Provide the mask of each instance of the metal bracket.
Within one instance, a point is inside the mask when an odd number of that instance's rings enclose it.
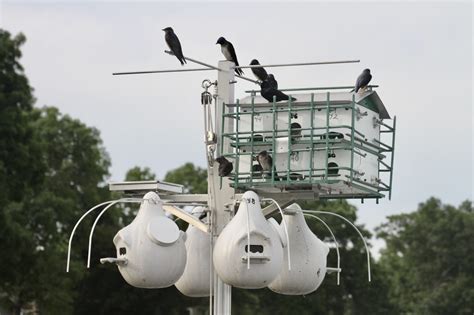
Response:
[[[105,258],[101,258],[100,261],[101,264],[110,263],[115,263],[115,264],[120,266],[124,266],[128,264],[128,259],[124,257],[117,258],[113,257],[109,257]]]

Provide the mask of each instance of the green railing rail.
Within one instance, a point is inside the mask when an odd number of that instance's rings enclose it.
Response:
[[[318,91],[325,90],[326,102],[315,102],[315,92],[311,93],[310,101],[290,101],[277,103],[275,99],[270,103],[255,103],[255,90],[245,92],[252,93],[250,103],[243,104],[238,100],[232,104],[223,104],[221,142],[229,146],[224,151],[221,146],[221,155],[230,158],[234,161],[234,171],[230,175],[233,187],[240,190],[255,189],[265,193],[265,189],[278,188],[282,191],[316,190],[320,192],[320,197],[329,199],[352,198],[362,199],[373,198],[377,200],[386,196],[382,193],[387,193],[390,200],[392,193],[394,153],[395,145],[396,117],[394,117],[392,127],[380,119],[374,119],[374,123],[379,125],[379,137],[370,140],[357,128],[356,123],[358,107],[353,93],[350,101],[331,101],[331,90],[352,88],[352,85],[342,87],[329,87],[282,89],[282,91]],[[286,170],[272,168],[267,177],[263,172],[258,175],[252,169],[256,155],[263,150],[269,151],[274,166],[278,164],[277,143],[278,138],[287,138],[288,144],[286,155]],[[365,174],[355,169],[354,155],[364,158],[372,155],[378,164],[378,177],[370,181],[360,179]],[[300,127],[298,136],[293,135],[291,125],[293,115],[308,112],[310,116],[309,127]],[[329,155],[336,151],[350,151],[350,165],[330,165]],[[350,124],[331,124],[331,112],[343,108],[350,111]],[[255,130],[255,116],[266,114],[272,129]],[[292,169],[292,158],[296,159],[304,152],[309,153],[309,164]],[[315,111],[326,111],[319,114],[325,116],[325,126],[315,126]],[[322,165],[315,167],[314,160],[316,152],[324,152],[325,156]],[[249,171],[241,170],[241,161],[244,157],[249,160]],[[387,133],[391,135],[391,145],[384,143],[380,136]],[[227,124],[233,122],[234,132],[225,132]],[[247,130],[241,130],[241,119],[247,119]],[[286,119],[287,128],[278,128],[278,122]],[[348,175],[341,176],[341,171]],[[374,88],[379,86],[368,86]]]

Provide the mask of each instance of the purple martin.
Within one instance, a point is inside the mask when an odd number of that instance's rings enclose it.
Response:
[[[217,41],[216,44],[220,44],[221,46],[221,51],[226,59],[226,60],[234,62],[235,66],[239,66],[239,65],[235,51],[235,50],[231,42],[227,41],[224,37],[220,37]],[[235,71],[238,75],[242,75],[244,74],[241,68],[236,68]]]
[[[272,74],[269,74],[266,80],[264,80],[261,84],[261,94],[269,103],[273,102],[273,98],[275,95],[276,100],[274,101],[278,102],[284,100],[288,100],[290,97],[277,89],[278,84],[276,80],[274,78]],[[295,101],[298,99],[291,97],[291,101]]]
[[[183,55],[181,46],[180,42],[178,38],[171,27],[167,27],[163,29],[162,29],[165,33],[165,40],[167,44],[170,49],[180,62],[183,66],[186,61]]]
[[[266,172],[270,178],[272,173],[272,169],[273,167],[274,174],[274,178],[275,180],[279,180],[278,174],[277,173],[276,168],[273,164],[273,160],[272,158],[266,150],[263,150],[265,151],[261,151],[257,156],[256,159],[261,167],[262,174],[264,172]]]
[[[253,68],[250,68],[257,79],[263,82],[264,81],[267,79],[268,75],[266,71],[263,67],[257,67]],[[253,59],[250,63],[250,65],[260,65],[259,61],[257,59]]]
[[[274,77],[274,75],[273,74],[269,74],[266,80],[266,84],[268,84],[268,86],[274,88],[274,89],[278,89],[278,83]]]
[[[356,94],[360,89],[366,88],[368,84],[372,78],[372,76],[370,72],[370,69],[364,69],[362,73],[359,76],[356,81],[356,83],[355,87],[351,92],[355,90]]]
[[[218,175],[222,177],[227,176],[232,172],[233,168],[233,164],[229,161],[223,156],[219,156],[221,157],[217,157],[216,160],[219,164],[218,171]]]

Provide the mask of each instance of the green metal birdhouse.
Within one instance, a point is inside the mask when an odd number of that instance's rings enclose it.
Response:
[[[297,101],[268,102],[261,97],[256,95],[256,91],[246,91],[251,94],[231,104],[224,104],[222,124],[221,142],[228,146],[223,148],[223,155],[234,160],[234,172],[232,178],[232,186],[239,190],[254,190],[262,194],[286,192],[292,194],[299,192],[314,192],[320,198],[332,199],[339,198],[382,198],[386,192],[391,196],[395,135],[395,117],[389,125],[386,121],[391,119],[383,103],[376,92],[369,88],[358,93],[348,92],[333,92],[346,87],[281,90],[288,92],[305,91],[305,94],[293,94]],[[263,169],[256,160],[256,155],[265,150],[271,157],[274,166],[269,169]],[[228,125],[233,126],[233,132],[223,132],[230,129]]]

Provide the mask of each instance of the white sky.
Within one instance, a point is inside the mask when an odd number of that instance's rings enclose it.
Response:
[[[379,205],[369,199],[363,206],[358,202],[360,221],[371,228],[381,223],[386,215],[415,210],[418,203],[435,196],[455,205],[466,199],[472,199],[473,188],[472,69],[472,3],[387,2],[383,3],[238,3],[180,2],[176,3],[92,2],[0,2],[0,25],[14,34],[21,31],[29,38],[23,49],[22,63],[35,91],[38,106],[51,105],[99,130],[112,160],[112,180],[122,180],[126,171],[135,165],[148,166],[161,178],[168,171],[189,161],[204,167],[203,122],[200,102],[201,82],[204,78],[216,79],[214,72],[166,74],[113,77],[111,72],[181,68],[177,60],[163,53],[166,48],[161,29],[171,25],[180,38],[185,55],[213,64],[223,58],[215,42],[220,35],[234,43],[240,63],[247,64],[255,57],[263,63],[279,63],[350,59],[360,59],[362,63],[356,64],[272,69],[281,87],[352,85],[363,68],[370,67],[373,75],[372,83],[381,85],[377,91],[391,115],[397,115],[397,126],[394,186],[392,201],[382,200]],[[239,81],[235,96],[243,97],[243,91],[254,86],[250,83]]]

